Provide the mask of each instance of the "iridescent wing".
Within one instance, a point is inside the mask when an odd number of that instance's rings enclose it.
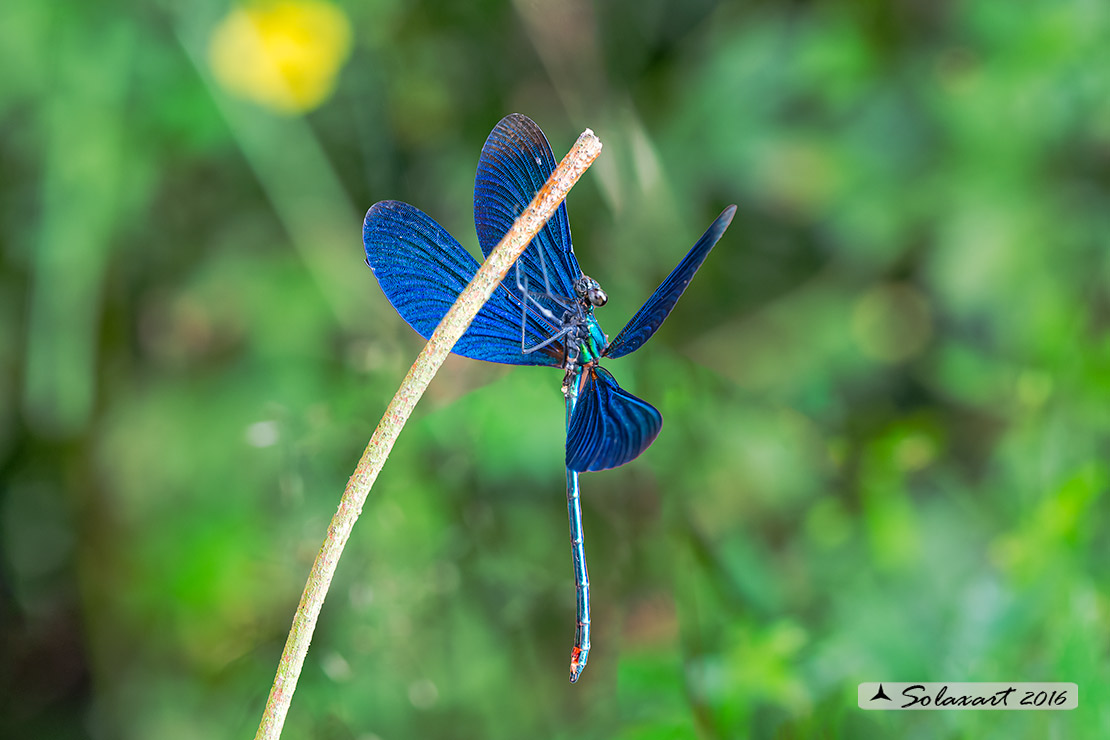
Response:
[[[540,127],[528,117],[520,114],[509,114],[496,125],[483,146],[475,177],[474,212],[476,230],[483,254],[487,257],[554,171],[557,162]],[[566,206],[563,202],[518,260],[522,282],[526,279],[530,293],[543,293],[546,285],[554,296],[574,297],[574,283],[582,274],[574,255]],[[518,294],[514,272],[510,272],[503,283],[511,292]]]
[[[381,201],[370,208],[364,222],[364,242],[367,262],[388,299],[404,320],[425,339],[429,338],[459,294],[474,276],[480,265],[439,224],[414,206],[398,201]],[[559,341],[531,354],[522,354],[522,313],[520,299],[502,285],[497,288],[452,351],[470,358],[507,364],[561,366],[564,346]],[[529,348],[556,334],[557,328],[533,311],[524,312],[524,342]]]
[[[609,357],[618,358],[628,354],[642,346],[660,327],[676,304],[697,271],[731,222],[737,207],[732,205],[724,210],[696,243],[688,253],[627,324],[608,345],[602,354]]]
[[[597,471],[618,467],[634,459],[650,446],[661,430],[662,416],[653,406],[621,389],[611,374],[599,366],[590,366],[582,370],[586,375],[567,429],[566,466],[569,470],[578,472]]]

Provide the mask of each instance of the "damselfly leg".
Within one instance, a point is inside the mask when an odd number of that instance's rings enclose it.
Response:
[[[541,249],[536,251],[544,282],[543,291],[532,291],[527,273],[522,276],[519,260],[515,266],[516,285],[521,299],[521,350],[523,354],[529,354],[545,348],[556,342],[573,334],[583,322],[584,316],[581,306],[571,298],[558,295],[552,289],[545,259]],[[546,339],[532,346],[527,346],[526,335],[527,314],[530,307],[549,322],[554,333]],[[576,357],[577,352],[568,345],[575,344],[567,340],[564,344],[564,354]],[[564,366],[570,357],[564,356]],[[561,316],[556,316],[556,311],[561,311]]]

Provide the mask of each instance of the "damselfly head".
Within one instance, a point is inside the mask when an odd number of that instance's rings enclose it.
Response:
[[[607,295],[596,280],[588,276],[582,275],[575,283],[575,290],[579,299],[592,306],[597,307],[605,305],[607,301]]]

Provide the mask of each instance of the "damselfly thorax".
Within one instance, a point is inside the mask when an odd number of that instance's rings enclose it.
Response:
[[[553,291],[542,254],[538,258],[544,280],[543,289],[533,289],[526,274],[522,273],[518,262],[515,271],[516,284],[521,300],[521,352],[527,354],[559,344],[562,350],[561,365],[566,372],[564,384],[572,378],[581,366],[597,363],[608,343],[608,339],[594,315],[594,308],[605,305],[608,297],[598,281],[586,275],[581,275],[574,283],[575,296],[560,296]],[[553,334],[546,339],[529,347],[525,334],[528,309],[534,309],[553,326]]]

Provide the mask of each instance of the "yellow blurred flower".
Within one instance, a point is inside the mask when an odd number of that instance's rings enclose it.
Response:
[[[281,0],[233,8],[213,31],[208,50],[209,64],[218,83],[233,94],[281,112],[292,113],[304,112],[315,108],[333,92],[338,73],[350,52],[351,26],[341,8],[323,0]]]

